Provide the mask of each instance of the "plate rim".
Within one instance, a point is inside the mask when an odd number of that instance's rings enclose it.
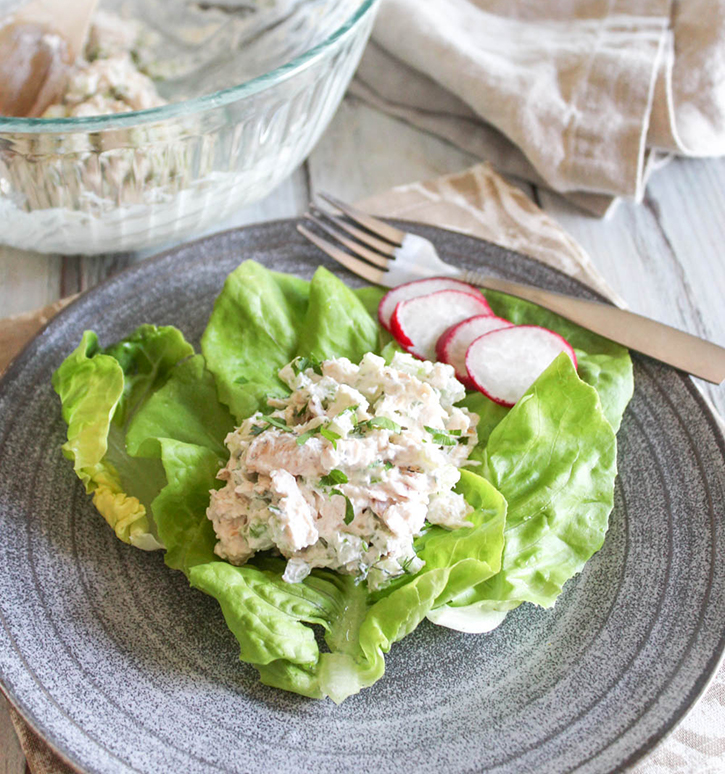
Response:
[[[227,229],[178,244],[130,265],[83,292],[44,324],[30,339],[19,353],[13,358],[0,378],[0,399],[8,391],[49,330],[76,312],[77,308],[115,283],[125,284],[126,277],[141,275],[183,251],[193,250],[198,245],[243,232],[295,225],[306,222],[304,216],[261,221]],[[679,725],[702,697],[725,662],[725,627],[715,650],[708,659],[707,668],[700,672],[689,693],[671,714],[661,732],[654,734],[637,747],[628,757],[617,764],[617,770],[628,770],[666,740]],[[536,264],[574,284],[583,296],[588,296],[610,305],[614,305],[611,300],[581,280],[534,257],[471,234],[413,220],[384,218],[390,223],[411,231],[431,230],[489,245],[520,260]],[[0,670],[0,693],[11,707],[37,736],[64,762],[81,774],[93,774],[91,769],[86,768],[70,753],[56,742],[31,710],[18,700],[14,692],[6,683]],[[675,374],[698,405],[712,432],[720,453],[725,461],[725,425],[718,417],[716,410],[692,378],[680,370],[664,365],[667,369]],[[632,357],[645,363],[654,361],[636,352],[631,352]],[[87,738],[83,727],[68,717],[69,722]],[[123,765],[134,769],[127,761],[117,758]],[[8,430],[0,436],[1,449]],[[6,629],[3,616],[0,610],[0,624]],[[598,755],[583,762],[579,766],[595,760]],[[17,655],[22,659],[22,653],[16,648]],[[28,672],[36,682],[33,672]],[[297,232],[293,228],[291,238]],[[634,727],[630,725],[624,732]]]

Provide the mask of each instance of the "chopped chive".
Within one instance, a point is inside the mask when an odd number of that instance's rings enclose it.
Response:
[[[297,445],[301,446],[305,444],[310,438],[316,434],[316,428],[307,431],[299,436],[297,437],[296,441]]]
[[[268,423],[267,424],[282,430],[286,432],[292,432],[292,429],[288,426],[284,420],[271,416],[263,415],[259,418]]]

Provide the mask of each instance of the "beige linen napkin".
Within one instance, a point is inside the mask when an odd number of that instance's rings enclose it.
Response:
[[[725,154],[725,0],[548,0],[383,0],[373,35],[351,91],[380,108],[491,162],[498,170],[552,188],[594,214],[605,215],[617,196],[641,199],[649,173],[671,154],[702,156]]]
[[[402,186],[362,201],[361,206],[373,213],[432,224],[480,237],[532,256],[585,282],[614,300],[618,300],[581,247],[560,227],[515,187],[506,182],[487,165],[481,164],[467,171],[430,181]],[[725,753],[725,668],[723,668],[705,695],[670,737],[633,770],[638,774],[672,774],[676,772],[722,772],[722,757]],[[13,721],[33,774],[69,774],[69,767],[55,756],[27,726],[17,714],[12,712]],[[3,336],[0,356],[13,347],[17,352],[37,328],[43,325],[52,310],[47,308],[38,313],[5,320],[0,325]]]

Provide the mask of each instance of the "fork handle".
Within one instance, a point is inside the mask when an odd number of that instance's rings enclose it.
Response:
[[[725,348],[640,315],[603,303],[583,300],[566,295],[465,270],[459,277],[469,283],[505,293],[532,302],[606,338],[712,383],[719,384],[725,380]]]

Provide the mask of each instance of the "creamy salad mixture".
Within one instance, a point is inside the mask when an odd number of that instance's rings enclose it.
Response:
[[[292,392],[288,398],[270,400],[271,413],[253,415],[225,438],[232,457],[218,475],[227,485],[212,493],[207,514],[217,534],[216,554],[240,566],[259,551],[275,549],[288,560],[284,580],[295,583],[304,579],[314,567],[324,567],[365,579],[373,590],[393,577],[418,571],[424,563],[416,556],[412,542],[429,523],[452,529],[464,526],[471,507],[453,490],[476,442],[477,415],[454,405],[466,395],[450,365],[417,360],[408,354],[397,353],[389,366],[382,357],[368,352],[357,366],[344,357],[317,363],[300,357],[278,372]]]
[[[157,107],[167,103],[160,97],[152,80],[137,68],[138,47],[143,45],[143,32],[140,24],[132,20],[123,19],[112,13],[97,11],[93,18],[89,32],[83,58],[76,63],[61,100],[47,108],[42,117],[51,118],[78,117],[121,113]]]

